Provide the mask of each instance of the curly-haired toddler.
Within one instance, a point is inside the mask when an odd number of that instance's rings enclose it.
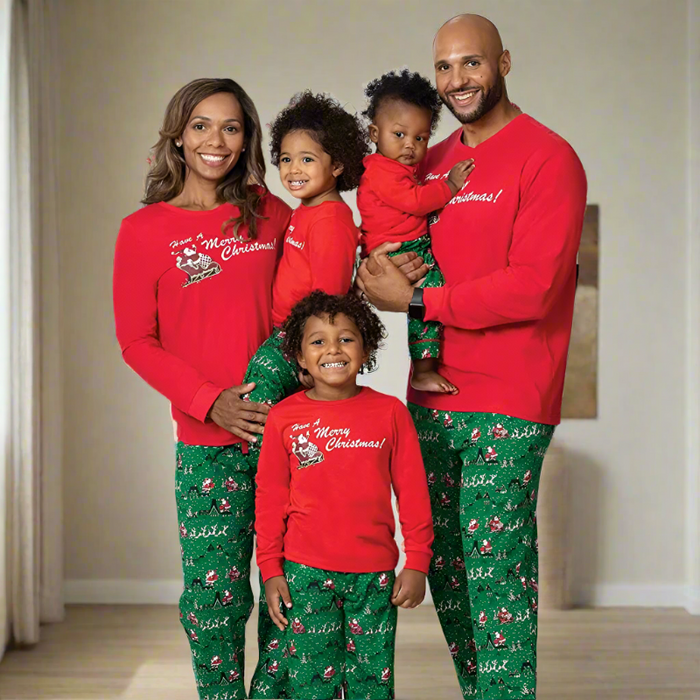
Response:
[[[423,284],[424,288],[444,286],[444,279],[433,258],[428,230],[427,215],[444,207],[463,186],[473,167],[473,161],[462,161],[454,166],[446,179],[419,184],[416,178],[417,167],[426,154],[429,140],[438,121],[441,105],[438,93],[426,78],[405,69],[399,72],[392,71],[369,83],[365,92],[370,104],[363,114],[370,120],[369,133],[371,141],[376,144],[376,152],[364,159],[365,170],[358,189],[357,203],[362,219],[362,246],[364,256],[384,242],[401,242],[401,247],[390,256],[414,251],[431,267]],[[436,372],[442,327],[439,323],[409,319],[408,328],[409,351],[413,362],[411,385],[418,390],[456,394],[457,388]]]

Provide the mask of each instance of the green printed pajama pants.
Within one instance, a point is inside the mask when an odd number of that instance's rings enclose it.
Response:
[[[442,335],[442,324],[432,321],[424,321],[408,318],[408,335],[409,353],[412,360],[439,357],[440,343]],[[444,286],[444,278],[438,267],[433,255],[430,242],[430,236],[426,234],[415,240],[403,242],[397,252],[389,253],[390,257],[409,252],[416,252],[430,268],[422,285],[423,288],[440,287]]]
[[[454,662],[463,697],[493,700],[535,698],[536,681],[538,561],[535,507],[542,462],[555,428],[497,414],[444,412],[408,404],[419,436],[429,486],[435,533],[429,583],[441,626]]]
[[[250,563],[253,551],[255,462],[244,450],[243,444],[221,447],[192,446],[179,442],[176,451],[176,497],[184,578],[184,590],[180,599],[180,619],[189,640],[195,677],[201,700],[236,700],[246,698],[244,674],[245,626],[253,606],[253,596],[250,584]],[[277,629],[271,622],[263,597],[261,601],[258,631],[260,652],[270,654],[267,648]],[[284,689],[281,679],[269,697],[285,698]]]
[[[300,385],[298,378],[299,368],[295,360],[289,359],[283,354],[281,349],[284,338],[284,333],[281,328],[275,327],[271,335],[259,348],[249,362],[248,368],[244,378],[244,383],[255,382],[257,386],[245,396],[246,400],[259,403],[265,403],[272,406],[296,391]]]
[[[394,571],[371,573],[342,573],[322,570],[287,561],[284,566],[293,606],[286,613],[289,624],[284,633],[278,631],[280,645],[284,644],[289,680],[289,698],[309,700],[323,700],[344,697],[350,699],[389,700],[394,698],[394,657],[397,610],[389,601],[395,578]],[[273,680],[279,673],[277,660],[261,655],[256,678],[262,678],[264,671]],[[259,682],[251,694],[252,698],[273,698]]]

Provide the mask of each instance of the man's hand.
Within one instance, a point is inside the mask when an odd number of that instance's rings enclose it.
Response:
[[[274,624],[283,632],[289,622],[280,610],[280,601],[283,601],[286,608],[289,609],[293,606],[287,582],[285,576],[273,576],[265,582],[265,597],[267,602],[268,612]]]
[[[265,404],[255,403],[244,401],[240,397],[249,392],[255,387],[255,383],[250,383],[229,388],[221,393],[212,406],[209,412],[209,416],[216,424],[237,436],[254,443],[258,441],[254,434],[263,434],[263,425],[266,421],[270,408]]]
[[[393,605],[407,609],[416,607],[422,602],[425,596],[426,586],[426,575],[422,572],[411,569],[403,569],[400,574],[396,577],[392,592],[391,601]]]
[[[377,247],[361,264],[356,277],[356,284],[362,298],[366,298],[378,309],[384,311],[407,312],[413,292],[412,283],[392,261],[403,256],[391,259],[387,256],[387,252],[397,250],[401,243],[388,243]],[[422,278],[429,268],[423,264],[416,272],[422,273],[418,280]],[[416,263],[414,259],[408,262]]]

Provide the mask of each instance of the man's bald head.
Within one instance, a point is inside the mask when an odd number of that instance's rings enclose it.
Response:
[[[452,18],[439,29],[433,43],[433,54],[438,92],[444,103],[463,124],[476,122],[507,98],[504,79],[510,69],[510,56],[508,51],[504,51],[500,35],[494,24],[484,17],[474,14],[463,14]]]

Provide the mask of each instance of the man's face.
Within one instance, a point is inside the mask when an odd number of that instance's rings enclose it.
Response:
[[[502,99],[505,86],[501,63],[503,57],[509,58],[506,51],[501,54],[489,49],[487,40],[476,30],[458,24],[444,27],[436,37],[433,50],[437,90],[443,102],[459,121],[464,124],[476,122],[493,109]]]

